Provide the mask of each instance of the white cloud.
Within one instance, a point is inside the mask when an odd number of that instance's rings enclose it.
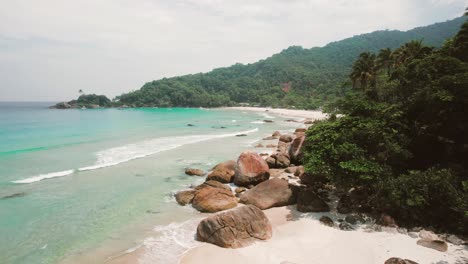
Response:
[[[373,0],[338,0],[334,1],[322,0],[167,0],[163,1],[147,0],[85,0],[75,1],[53,0],[0,0],[0,100],[57,100],[75,97],[78,89],[114,96],[122,92],[137,89],[145,82],[163,77],[210,70],[215,67],[227,66],[236,62],[253,62],[273,54],[291,45],[316,46],[362,33],[380,29],[406,29],[452,18],[461,14],[468,0]]]

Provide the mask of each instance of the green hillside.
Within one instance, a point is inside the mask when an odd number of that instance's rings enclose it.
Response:
[[[224,68],[219,68],[207,73],[201,73],[163,79],[146,83],[141,89],[121,95],[116,98],[119,103],[137,107],[149,106],[168,107],[176,106],[185,107],[209,107],[226,106],[244,102],[256,105],[284,107],[317,108],[327,101],[344,94],[350,85],[343,85],[351,68],[353,62],[361,52],[368,51],[375,52],[384,48],[396,48],[411,40],[423,40],[423,44],[439,47],[443,44],[445,40],[454,36],[458,31],[466,18],[458,18],[453,20],[424,27],[417,28],[405,32],[393,30],[378,31],[331,43],[323,47],[307,49],[297,46],[290,47],[266,59],[248,65],[238,64]]]

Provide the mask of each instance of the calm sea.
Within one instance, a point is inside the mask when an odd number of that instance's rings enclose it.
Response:
[[[0,104],[0,263],[56,263],[65,262],[96,251],[96,263],[104,262],[103,256],[110,256],[152,240],[156,251],[152,263],[170,263],[170,258],[183,248],[183,242],[172,245],[174,236],[186,236],[178,224],[200,216],[192,208],[178,206],[172,197],[174,191],[202,182],[203,178],[184,176],[184,167],[195,167],[207,170],[218,162],[228,159],[235,159],[241,151],[253,148],[258,140],[276,130],[290,130],[293,126],[281,118],[262,113],[218,109],[170,108],[59,110],[47,109],[52,103],[4,103]],[[163,231],[159,237],[144,237],[156,230]],[[263,119],[273,119],[275,123],[263,123]],[[163,230],[177,230],[169,234]],[[236,137],[237,134],[247,134],[243,137]]]

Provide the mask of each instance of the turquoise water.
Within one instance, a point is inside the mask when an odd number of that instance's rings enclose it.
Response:
[[[163,225],[188,219],[196,215],[195,211],[175,205],[171,192],[204,180],[184,175],[183,171],[186,166],[208,169],[215,164],[226,159],[235,159],[240,151],[251,148],[259,139],[277,129],[289,130],[292,126],[276,116],[274,124],[260,122],[266,118],[275,118],[265,113],[245,112],[226,110],[173,108],[169,109],[127,109],[59,110],[47,109],[48,103],[0,103],[0,263],[51,263],[68,262],[104,246],[104,254],[114,254],[144,239],[143,232],[153,225]],[[104,261],[100,255],[92,262],[99,263]],[[246,137],[235,137],[240,133],[246,133]],[[3,198],[15,194],[20,194],[15,197]]]

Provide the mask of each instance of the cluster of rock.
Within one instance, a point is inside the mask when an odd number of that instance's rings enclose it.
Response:
[[[68,102],[60,102],[56,104],[49,107],[51,109],[78,109],[85,108],[94,109],[101,108],[101,106],[97,104],[91,104],[83,105],[79,105],[77,100],[72,100]]]
[[[231,160],[215,165],[208,174],[204,183],[192,189],[178,192],[175,196],[178,203],[182,205],[192,204],[194,208],[201,212],[212,213],[228,210],[211,216],[200,222],[197,231],[197,239],[204,242],[208,242],[223,247],[235,248],[244,246],[256,239],[264,240],[271,238],[271,225],[262,210],[296,204],[297,211],[304,212],[328,212],[332,209],[343,215],[343,219],[338,219],[337,223],[326,215],[320,216],[320,222],[327,226],[340,228],[342,230],[353,230],[358,223],[371,222],[367,213],[371,211],[366,199],[368,195],[367,190],[361,187],[353,188],[344,193],[340,193],[332,186],[328,186],[325,178],[319,176],[306,173],[301,163],[305,141],[305,129],[296,129],[293,135],[283,135],[277,131],[263,140],[278,140],[274,154],[264,157],[254,152],[242,152],[236,161]],[[447,243],[438,236],[427,235],[422,230],[419,234],[400,228],[391,216],[382,214],[377,222],[379,227],[392,228],[412,236],[416,235],[420,237],[416,244],[444,252],[447,250]],[[385,263],[414,263],[414,261],[392,258]],[[202,170],[187,169],[186,173],[190,175],[206,175]],[[238,187],[232,189],[228,184],[232,183]],[[238,207],[238,203],[246,205]]]

